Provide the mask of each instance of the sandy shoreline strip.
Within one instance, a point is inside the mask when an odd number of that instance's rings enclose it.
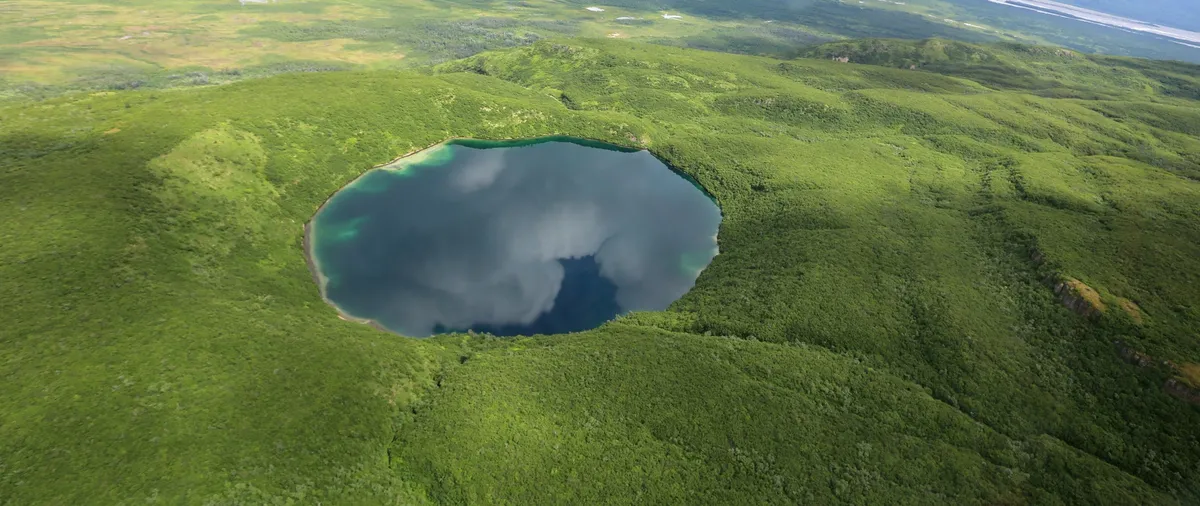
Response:
[[[394,168],[388,168],[408,158],[441,146],[455,139],[451,138],[423,148],[412,150],[387,162],[375,165],[336,190],[317,207],[309,221],[304,224],[303,247],[305,260],[315,283],[317,284],[321,298],[336,310],[339,318],[345,320],[365,324],[382,331],[400,335],[383,326],[374,320],[353,316],[327,297],[327,289],[328,279],[321,273],[321,269],[313,251],[314,243],[313,239],[316,229],[315,219],[320,213],[339,192],[352,185],[372,170],[401,170],[415,161],[420,161],[426,159],[427,155],[411,161],[409,164]]]

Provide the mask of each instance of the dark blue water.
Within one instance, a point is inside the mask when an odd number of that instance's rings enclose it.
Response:
[[[415,337],[470,330],[508,336],[565,333],[593,328],[626,311],[663,309],[690,289],[699,273],[715,255],[719,209],[702,191],[645,151],[631,151],[589,141],[557,138],[505,143],[455,140],[383,168],[370,171],[332,197],[309,224],[309,252],[326,298],[348,317],[369,321],[400,334]]]

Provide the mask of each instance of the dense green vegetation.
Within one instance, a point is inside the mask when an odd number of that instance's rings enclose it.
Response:
[[[1159,62],[1111,56],[1082,54],[1061,48],[1004,43],[977,45],[939,39],[917,41],[886,39],[861,39],[852,41],[831,42],[802,49],[797,55],[812,58],[848,58],[850,62],[903,69],[920,70],[969,79],[993,88],[1026,92],[1048,97],[1122,100],[1138,102],[1138,109],[1149,96],[1168,96],[1200,100],[1200,76],[1195,65],[1173,62]]]
[[[482,502],[487,503],[744,503],[1167,504],[1200,502],[1200,409],[1165,392],[1163,384],[1200,357],[1200,124],[1195,97],[1196,66],[1081,56],[1037,48],[873,41],[822,48],[870,66],[815,59],[780,60],[606,40],[535,42],[419,71],[304,73],[188,90],[129,90],[66,96],[0,108],[0,315],[0,502],[11,504],[168,502],[229,504]],[[302,225],[325,198],[371,166],[451,137],[520,138],[554,133],[647,148],[702,184],[722,206],[721,252],[687,295],[666,312],[632,314],[588,333],[511,339],[462,334],[411,341],[343,320],[321,298],[302,257]],[[1155,359],[1127,364],[1136,352]]]
[[[976,0],[857,1],[853,0],[705,0],[663,0],[652,4],[630,0],[597,3],[604,11],[587,11],[594,3],[586,0],[497,2],[486,0],[364,0],[350,3],[325,0],[290,0],[278,2],[195,2],[179,0],[104,2],[45,0],[14,0],[4,11],[20,14],[0,18],[0,101],[43,99],[71,92],[204,86],[297,71],[368,70],[413,68],[562,36],[619,38],[683,47],[783,58],[793,58],[803,46],[850,38],[881,37],[912,39],[935,37],[968,42],[1006,42],[1059,45],[1084,52],[1200,62],[1200,50],[1147,34],[1133,33]],[[682,18],[665,19],[667,12]]]

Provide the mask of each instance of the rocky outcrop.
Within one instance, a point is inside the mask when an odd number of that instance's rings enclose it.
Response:
[[[1142,367],[1150,367],[1154,362],[1153,357],[1132,348],[1119,340],[1116,344],[1118,353],[1121,358],[1128,363]]]
[[[1181,400],[1200,407],[1200,390],[1191,387],[1181,380],[1172,378],[1165,383],[1163,388],[1168,394]]]
[[[1065,278],[1054,285],[1054,290],[1064,305],[1079,314],[1088,317],[1097,317],[1104,313],[1107,309],[1098,292],[1082,282],[1073,278]]]
[[[1200,406],[1200,364],[1188,363],[1181,365],[1169,360],[1160,360],[1146,353],[1137,350],[1120,341],[1114,341],[1117,353],[1124,362],[1143,368],[1158,368],[1169,371],[1173,375],[1162,386],[1164,392],[1175,398],[1193,405]],[[1051,285],[1062,304],[1076,313],[1089,318],[1098,318],[1105,314],[1108,308],[1097,291],[1078,279],[1062,276],[1050,270],[1043,281]],[[1139,326],[1145,322],[1145,315],[1140,306],[1131,300],[1118,296],[1115,304]],[[1046,261],[1046,256],[1036,248],[1030,250],[1030,259],[1035,265],[1042,266]]]
[[[1162,387],[1164,392],[1180,400],[1200,407],[1200,364],[1185,364],[1181,366],[1169,360],[1162,360],[1161,365],[1178,375],[1167,380]],[[1125,362],[1145,368],[1157,366],[1158,360],[1147,354],[1136,350],[1121,341],[1114,341],[1118,354]]]

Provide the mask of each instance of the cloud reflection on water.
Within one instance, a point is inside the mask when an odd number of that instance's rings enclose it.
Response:
[[[333,198],[316,218],[315,253],[327,282],[326,295],[344,311],[409,336],[426,336],[438,329],[507,328],[519,333],[550,311],[569,322],[573,313],[588,314],[588,308],[554,307],[566,275],[596,277],[593,269],[565,269],[563,259],[594,259],[605,285],[615,285],[615,304],[622,311],[663,309],[690,289],[698,272],[684,268],[684,258],[716,254],[715,236],[720,210],[702,193],[647,152],[624,153],[557,141],[519,147],[476,149],[454,144],[445,146],[454,155],[444,165],[408,167],[406,176],[387,170],[372,171]],[[596,282],[572,280],[576,290],[598,290]],[[321,230],[341,230],[342,240],[325,240]],[[564,294],[563,300],[590,300],[577,294]],[[346,226],[354,226],[357,234],[344,234]],[[551,331],[581,330],[586,326]]]

